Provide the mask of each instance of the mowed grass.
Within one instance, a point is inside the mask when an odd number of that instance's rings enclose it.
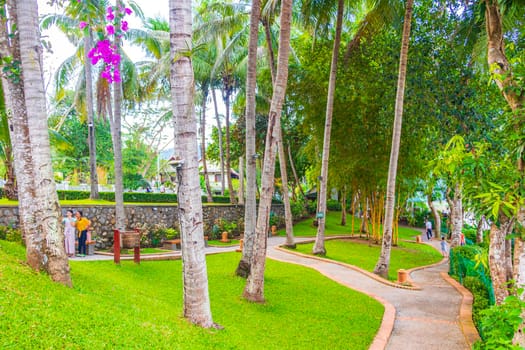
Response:
[[[335,240],[325,240],[325,246],[327,253],[326,258],[346,263],[357,266],[365,270],[372,272],[378,260],[382,246],[375,244],[370,244],[362,240],[350,239],[337,239]],[[388,279],[397,280],[397,271],[400,269],[410,269],[416,267],[428,265],[439,262],[442,258],[441,254],[433,248],[425,244],[418,244],[410,242],[400,242],[398,246],[392,247]],[[313,243],[298,244],[296,250],[299,252],[312,255],[312,251]]]
[[[347,216],[347,225],[342,227],[341,222],[341,212],[331,212],[333,211],[327,213],[325,221],[325,234],[329,236],[332,235],[340,235],[351,234],[352,217],[349,213]],[[313,225],[314,218],[309,218],[295,224],[294,225],[294,235],[299,237],[302,236],[315,236],[318,228]],[[356,235],[359,231],[360,219],[356,218],[354,220],[354,232]],[[284,228],[278,231],[279,235],[285,235],[286,232]]]
[[[230,242],[223,242],[220,240],[209,240],[208,243],[209,246],[215,246],[226,247],[235,246],[240,244],[240,241],[236,239],[231,239]]]
[[[406,227],[399,227],[399,244],[392,248],[388,280],[397,280],[397,270],[402,269],[410,269],[415,267],[429,265],[440,261],[442,258],[441,254],[435,249],[425,244],[416,244],[414,236],[421,234],[421,229]],[[332,240],[325,240],[325,246],[327,253],[326,258],[346,263],[357,266],[365,270],[372,272],[378,260],[381,249],[381,245],[357,239],[357,235],[359,231],[360,219],[354,218],[354,239]],[[347,226],[340,226],[341,212],[328,212],[326,219],[326,223],[325,232],[326,236],[341,235],[350,234],[351,216],[347,216]],[[312,225],[313,219],[309,219],[294,225],[294,235],[299,236],[315,236],[318,228]],[[313,243],[297,244],[297,251],[311,255],[312,251]]]
[[[393,246],[390,258],[390,267],[388,273],[388,279],[393,281],[397,279],[397,270],[402,269],[410,269],[415,267],[429,265],[441,261],[442,257],[440,253],[435,249],[425,244],[416,244],[414,237],[421,234],[421,229],[399,226],[399,245]],[[361,223],[360,219],[354,218],[354,235],[352,239],[330,240],[325,240],[326,258],[357,266],[372,273],[381,253],[381,245],[358,239],[359,227]],[[341,226],[341,212],[329,212],[326,218],[326,224],[325,231],[326,236],[343,235],[352,233],[350,227],[353,218],[349,215],[347,218],[347,226]],[[313,219],[308,219],[294,226],[294,235],[299,236],[315,236],[318,228],[312,225]],[[313,243],[297,244],[297,251],[306,254],[312,255],[312,251]]]
[[[234,253],[217,254],[207,257],[211,305],[214,321],[223,326],[224,330],[209,330],[190,325],[182,316],[181,261],[142,262],[139,266],[125,260],[120,266],[107,261],[83,262],[71,261],[71,271],[75,287],[71,289],[50,281],[48,276],[34,272],[23,263],[25,256],[23,248],[13,243],[0,240],[0,349],[7,349],[367,349],[376,333],[382,318],[383,306],[373,299],[344,287],[307,268],[268,260],[265,281],[266,304],[247,303],[241,296],[246,281],[232,274],[241,255]]]

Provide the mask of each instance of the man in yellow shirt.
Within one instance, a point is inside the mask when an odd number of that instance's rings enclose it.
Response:
[[[78,247],[78,252],[77,256],[85,257],[86,253],[86,248],[87,233],[88,229],[91,224],[90,220],[83,216],[83,212],[79,210],[75,212],[76,220],[76,229],[79,231],[78,236],[79,240]]]

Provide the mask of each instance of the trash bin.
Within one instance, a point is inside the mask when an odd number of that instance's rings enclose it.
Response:
[[[403,269],[399,269],[398,272],[398,282],[401,283],[406,283],[408,279],[408,275],[407,271]]]

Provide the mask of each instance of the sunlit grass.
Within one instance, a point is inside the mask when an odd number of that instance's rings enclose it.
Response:
[[[226,247],[238,245],[240,244],[239,240],[233,239],[231,239],[230,242],[223,242],[220,240],[209,240],[208,243],[209,246],[222,246]]]
[[[327,253],[326,258],[347,263],[353,265],[357,266],[365,270],[372,272],[378,260],[381,250],[381,246],[376,244],[370,244],[366,241],[353,239],[338,240],[325,240],[325,246]],[[419,244],[401,241],[398,246],[392,247],[388,280],[397,280],[397,271],[400,269],[410,269],[416,267],[428,265],[438,262],[442,259],[441,254],[433,248],[425,244]],[[313,243],[307,244],[297,244],[297,251],[307,254],[312,254]]]
[[[214,321],[223,326],[224,330],[206,330],[190,325],[182,317],[182,292],[181,261],[142,262],[139,266],[125,260],[120,266],[110,261],[71,262],[71,273],[75,288],[70,289],[52,282],[46,275],[35,273],[21,261],[25,259],[23,247],[0,240],[0,349],[250,349],[367,349],[376,333],[382,319],[383,307],[375,300],[344,287],[307,268],[268,260],[265,282],[266,305],[246,302],[241,296],[246,281],[233,274],[240,257],[238,253],[228,253],[209,256],[207,260],[211,305]]]

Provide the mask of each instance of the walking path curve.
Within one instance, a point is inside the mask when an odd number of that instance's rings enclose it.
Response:
[[[370,349],[407,350],[427,350],[438,349],[457,350],[470,349],[473,342],[480,338],[472,323],[471,314],[472,294],[448,276],[448,260],[444,259],[441,263],[414,270],[410,273],[411,282],[416,285],[418,289],[406,289],[378,279],[372,274],[348,265],[284,250],[278,247],[286,242],[284,237],[269,237],[268,242],[268,257],[275,260],[305,266],[316,270],[334,281],[375,298],[385,306],[385,312],[381,326]],[[142,256],[142,260],[180,259],[180,250],[172,253]],[[235,250],[238,247],[206,247],[206,254],[213,254]],[[93,255],[82,258],[74,258],[74,260],[113,260],[112,256]],[[296,238],[296,242],[312,241],[312,238]],[[439,241],[426,242],[438,249]],[[123,261],[133,257],[122,257]]]

